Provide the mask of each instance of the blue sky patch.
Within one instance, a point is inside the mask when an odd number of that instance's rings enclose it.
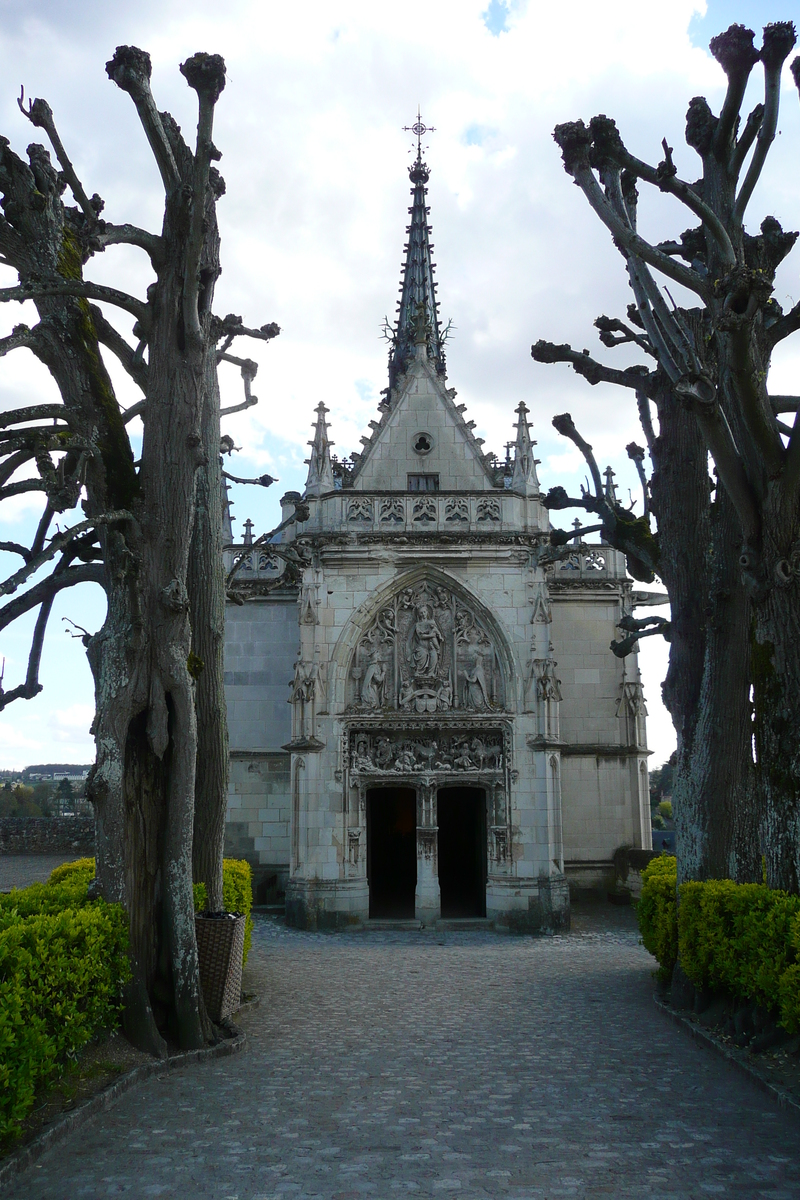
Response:
[[[700,48],[707,49],[711,38],[727,29],[731,24],[742,24],[756,32],[756,45],[760,44],[762,27],[770,22],[790,20],[795,16],[795,5],[784,0],[708,0],[706,16],[694,15],[689,26],[689,33],[692,43]]]
[[[482,14],[482,18],[486,27],[493,36],[498,36],[504,32],[508,32],[508,21],[510,14],[510,6],[507,0],[490,0],[488,7]]]

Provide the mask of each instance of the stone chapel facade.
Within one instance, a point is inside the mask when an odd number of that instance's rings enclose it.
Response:
[[[518,406],[514,451],[503,464],[485,452],[446,381],[425,200],[428,171],[419,154],[410,171],[413,200],[398,316],[391,346],[388,388],[361,452],[340,463],[332,457],[324,404],[318,406],[306,488],[307,521],[288,525],[274,544],[229,549],[246,557],[236,585],[244,602],[227,609],[226,679],[231,747],[228,849],[251,859],[259,878],[285,892],[287,921],[302,927],[337,927],[383,918],[421,921],[485,918],[500,929],[533,931],[563,928],[569,920],[569,885],[594,886],[605,879],[618,846],[650,847],[645,707],[635,653],[621,660],[608,650],[618,622],[635,601],[622,554],[604,545],[572,543],[558,561],[548,561],[550,520],[541,500],[526,405]]]

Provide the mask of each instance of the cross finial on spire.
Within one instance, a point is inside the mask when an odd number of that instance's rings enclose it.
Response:
[[[321,400],[316,409],[317,416],[313,439],[308,442],[311,447],[311,456],[306,462],[309,467],[304,496],[318,496],[334,490],[334,483],[330,451],[330,447],[335,443],[329,441],[326,415],[329,410]]]
[[[417,137],[417,161],[421,161],[421,139],[427,133],[436,131],[435,127],[429,127],[422,123],[420,109],[418,104],[417,118],[413,126],[403,126],[403,132],[411,132]]]
[[[538,496],[540,491],[536,467],[538,460],[534,457],[533,448],[537,443],[530,438],[530,429],[527,416],[529,410],[522,400],[516,410],[517,414],[514,470],[510,488],[527,496]]]

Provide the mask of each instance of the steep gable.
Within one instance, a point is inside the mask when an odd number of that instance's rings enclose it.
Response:
[[[408,491],[408,475],[438,475],[438,489],[442,491],[494,490],[493,478],[483,460],[482,439],[475,438],[471,431],[473,423],[463,420],[462,405],[456,405],[442,378],[431,364],[424,345],[420,345],[404,376],[398,382],[396,396],[390,395],[389,405],[379,422],[373,422],[372,437],[362,439],[364,449],[357,461],[352,484],[354,490]]]

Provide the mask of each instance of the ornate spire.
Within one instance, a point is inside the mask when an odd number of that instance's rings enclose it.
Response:
[[[316,410],[317,416],[313,439],[308,442],[311,447],[311,456],[306,462],[309,467],[304,496],[318,496],[334,490],[334,483],[330,451],[330,447],[334,444],[328,440],[328,429],[325,414],[329,411],[321,400]]]
[[[511,489],[527,496],[538,496],[540,490],[536,467],[539,460],[534,458],[533,448],[537,443],[530,438],[530,427],[527,419],[528,407],[521,401],[516,410],[518,417],[516,425],[516,436],[514,466]]]
[[[421,346],[440,375],[445,376],[445,360],[442,335],[440,330],[431,255],[433,247],[429,240],[431,229],[427,222],[428,208],[425,201],[430,170],[422,159],[421,139],[423,134],[433,129],[422,124],[418,111],[417,122],[409,129],[417,136],[417,156],[409,171],[412,187],[411,223],[407,228],[408,240],[401,284],[401,296],[398,306],[397,322],[391,335],[391,348],[389,360],[389,384],[392,389],[415,355],[417,346]]]
[[[605,498],[611,506],[616,505],[618,501],[616,486],[614,482],[615,474],[610,465],[605,470],[604,474],[605,480]]]

